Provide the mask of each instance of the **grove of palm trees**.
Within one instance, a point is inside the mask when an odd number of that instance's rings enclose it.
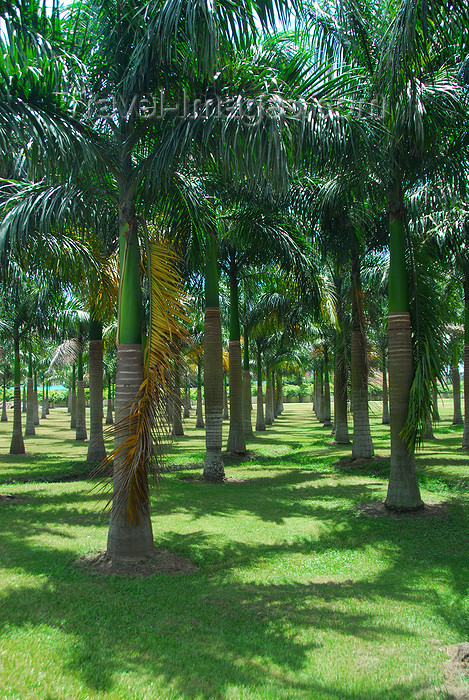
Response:
[[[469,698],[468,552],[469,406],[469,110],[468,103],[469,9],[463,1],[243,0],[233,3],[186,0],[39,2],[35,0],[8,0],[0,5],[0,370],[3,383],[0,434],[0,694],[6,698]]]

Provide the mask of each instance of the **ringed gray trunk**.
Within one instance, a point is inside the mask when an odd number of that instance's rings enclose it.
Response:
[[[422,437],[425,439],[434,439],[433,427],[432,424],[431,420],[427,418],[425,425],[425,430]]]
[[[70,428],[72,429],[76,429],[77,421],[77,398],[76,389],[73,391],[72,389],[71,406],[71,413]]]
[[[72,388],[70,384],[68,391],[67,404],[67,409],[70,414],[72,411]]]
[[[114,421],[113,421],[112,400],[111,398],[108,398],[107,403],[106,425],[112,425]]]
[[[44,419],[46,419],[47,415],[47,411],[46,400],[43,396],[42,405],[41,418]]]
[[[324,427],[328,428],[332,427],[331,416],[331,410],[330,387],[330,383],[326,379],[324,387],[325,388],[324,395],[323,423]]]
[[[177,436],[183,436],[184,432],[182,420],[181,384],[180,386],[179,370],[176,370],[174,378],[174,392],[170,399],[172,432],[172,435]]]
[[[198,386],[197,393],[196,416],[196,428],[204,428],[205,426],[203,415],[202,389]]]
[[[251,418],[252,405],[251,398],[251,376],[249,370],[243,370],[243,428],[245,437],[249,438],[253,437],[253,432]]]
[[[220,312],[219,307],[207,307],[205,311],[204,340],[204,381],[206,436],[206,451],[203,476],[207,479],[213,481],[222,481],[225,475],[221,451],[222,445],[223,380],[222,341]]]
[[[230,422],[229,433],[227,443],[227,451],[242,454],[246,454],[246,444],[244,431],[243,414],[243,389],[242,374],[241,347],[239,339],[234,341],[229,341],[229,375],[230,397]]]
[[[462,443],[462,449],[469,450],[469,345],[465,344],[464,349],[464,420],[464,429]]]
[[[27,390],[25,385],[23,388],[22,411],[23,413],[27,413]]]
[[[27,384],[27,413],[25,431],[25,436],[35,436],[34,417],[34,398],[33,379],[28,377]]]
[[[21,385],[15,385],[14,392],[14,408],[12,437],[10,447],[10,454],[16,455],[25,454],[25,446],[22,433],[22,414],[21,391]]]
[[[103,345],[102,340],[97,339],[89,341],[89,374],[90,396],[90,436],[87,454],[87,461],[94,462],[101,462],[106,456],[106,452],[103,435]]]
[[[347,420],[347,368],[343,359],[336,353],[335,361],[334,384],[334,408],[335,430],[334,438],[336,443],[341,444],[350,444]]]
[[[256,431],[265,431],[266,429],[264,414],[263,399],[263,393],[262,386],[258,386],[257,391],[257,396],[256,419]]]
[[[420,496],[416,470],[414,452],[409,450],[407,445],[403,440],[400,434],[406,422],[407,417],[409,393],[412,381],[413,365],[413,358],[410,316],[408,312],[393,312],[389,314],[388,329],[388,345],[390,416],[391,446],[391,463],[390,476],[386,501],[386,506],[394,510],[415,510],[424,506]]]
[[[272,384],[271,379],[270,372],[267,373],[266,386],[265,411],[265,425],[272,425],[274,420],[273,409],[273,397]]]
[[[112,559],[129,560],[136,560],[153,553],[153,536],[150,515],[150,506],[148,484],[146,480],[144,499],[142,499],[141,509],[138,513],[138,523],[131,524],[128,517],[125,498],[121,499],[113,499],[107,547],[107,553]],[[130,415],[130,409],[143,380],[143,361],[141,345],[133,344],[119,344],[117,348],[116,401],[116,423]],[[117,455],[114,461],[114,490],[120,489],[123,476],[121,467],[123,458]],[[119,448],[126,438],[126,434],[116,433],[115,448]],[[130,422],[129,433],[134,428]]]
[[[37,389],[34,389],[33,395],[34,407],[34,424],[35,426],[40,424],[39,417],[39,403]]]
[[[390,420],[389,413],[388,386],[387,381],[387,368],[384,364],[383,369],[383,374],[382,387],[383,395],[382,420],[382,424],[389,424]]]
[[[226,386],[224,386],[223,389],[223,420],[229,420],[228,399],[228,395]]]
[[[84,384],[83,380],[77,380],[76,405],[76,441],[83,441],[87,440],[86,418],[85,409],[85,401]]]
[[[454,408],[452,424],[455,425],[461,425],[463,422],[461,410],[460,378],[459,369],[456,365],[452,370],[453,403],[453,408]]]
[[[186,386],[184,395],[183,404],[184,411],[183,412],[183,418],[186,419],[190,418],[190,392],[188,387]]]
[[[283,412],[284,408],[283,397],[283,384],[281,372],[277,374],[276,391],[276,411],[278,416]]]
[[[353,431],[352,454],[352,458],[369,458],[373,456],[374,452],[370,429],[368,399],[368,366],[366,352],[366,341],[363,333],[358,330],[352,331],[351,354],[352,382],[353,414]]]

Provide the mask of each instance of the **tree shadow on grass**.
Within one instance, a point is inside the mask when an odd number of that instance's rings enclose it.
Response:
[[[420,605],[446,621],[449,629],[462,640],[469,634],[469,625],[464,613],[469,555],[466,545],[469,531],[467,509],[456,505],[448,521],[386,521],[352,513],[349,507],[328,509],[315,503],[304,508],[303,517],[319,516],[331,527],[320,536],[297,538],[293,541],[249,544],[232,540],[222,541],[202,531],[161,533],[157,544],[196,561],[202,569],[196,575],[155,576],[139,580],[93,577],[73,567],[74,549],[59,551],[36,543],[34,535],[71,520],[81,525],[91,525],[95,513],[79,513],[80,500],[84,505],[91,496],[69,492],[50,497],[46,488],[33,490],[28,506],[16,515],[12,503],[0,511],[0,550],[4,566],[47,578],[45,583],[7,589],[0,612],[1,628],[47,626],[68,631],[62,669],[96,692],[112,691],[120,674],[134,672],[174,689],[176,697],[224,698],[231,687],[239,687],[268,696],[270,680],[275,669],[274,693],[290,697],[321,697],[363,699],[412,697],[420,688],[417,682],[391,684],[385,695],[363,690],[348,693],[346,686],[324,682],[314,670],[317,659],[325,660],[332,650],[325,648],[325,639],[337,638],[342,657],[333,661],[343,670],[354,663],[346,654],[354,639],[381,646],[411,643],[415,635],[404,622],[383,622],[380,611],[385,600],[417,610]],[[336,572],[330,571],[331,580],[307,583],[296,580],[293,568],[290,583],[243,581],[232,574],[233,569],[250,572],[254,563],[292,557],[292,566],[298,554],[311,563],[332,550],[346,563],[348,555],[371,546],[383,553],[386,564],[376,575],[338,581]],[[302,480],[312,475],[292,472],[279,475],[265,508],[286,507],[291,488],[300,488],[300,501],[312,486]],[[365,492],[348,483],[335,487],[319,478],[313,490],[322,503],[337,493],[347,502],[362,498]],[[444,577],[452,591],[447,599],[434,591],[432,577]],[[223,509],[227,515],[246,508],[246,493]],[[259,479],[252,495],[265,489],[264,479]],[[233,490],[228,489],[227,500],[233,502]],[[299,512],[296,502],[290,512]]]

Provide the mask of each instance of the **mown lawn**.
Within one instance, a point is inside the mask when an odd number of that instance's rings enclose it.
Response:
[[[448,646],[469,640],[469,455],[458,450],[463,428],[450,426],[450,402],[445,403],[436,436],[417,456],[423,497],[427,503],[447,502],[447,509],[433,517],[378,517],[363,513],[360,504],[384,498],[389,461],[389,428],[380,424],[378,404],[372,404],[375,451],[384,458],[369,464],[337,467],[337,459],[350,455],[350,449],[330,446],[331,436],[312,416],[310,404],[289,404],[273,426],[249,443],[250,457],[243,462],[226,459],[227,484],[217,485],[195,481],[203,454],[203,431],[194,430],[195,417],[185,421],[186,435],[167,449],[167,463],[191,468],[164,473],[154,502],[153,521],[156,546],[188,558],[200,568],[194,573],[131,578],[94,575],[74,565],[77,557],[105,549],[108,516],[102,509],[107,497],[89,489],[86,445],[74,442],[65,409],[55,409],[26,442],[27,456],[8,457],[11,424],[0,423],[0,493],[16,497],[0,500],[0,698],[316,698],[320,699],[451,698],[444,672]]]

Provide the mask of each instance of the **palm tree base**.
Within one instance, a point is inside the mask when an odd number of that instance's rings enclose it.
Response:
[[[204,479],[211,481],[220,482],[224,481],[225,475],[223,461],[221,451],[217,450],[212,451],[207,449],[206,451],[203,475]]]

